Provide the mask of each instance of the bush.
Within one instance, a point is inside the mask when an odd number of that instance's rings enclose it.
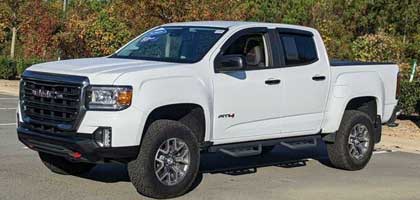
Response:
[[[7,57],[0,57],[0,78],[2,79],[6,79],[10,80],[11,79],[15,79],[17,74],[16,63],[15,61]]]
[[[402,114],[406,115],[410,115],[416,113],[420,114],[420,81],[418,80],[411,82],[404,80],[405,81],[401,81],[401,94],[399,100],[399,106],[402,110]]]
[[[42,62],[44,61],[40,59],[36,59],[36,58],[34,59],[21,59],[17,61],[17,67],[16,65],[17,71],[17,73],[20,77],[26,69],[31,66],[35,64],[37,64]]]
[[[381,62],[386,61],[399,62],[401,57],[402,45],[400,41],[390,35],[383,32],[380,32],[376,34],[369,34],[362,36],[358,37],[352,44],[352,53],[355,59],[361,61],[370,61]]]

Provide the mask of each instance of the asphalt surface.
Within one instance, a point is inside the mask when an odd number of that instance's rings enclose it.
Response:
[[[271,153],[267,155],[240,159],[235,159],[219,154],[207,154],[203,156],[201,169],[204,173],[203,178],[198,180],[195,189],[178,199],[227,199],[232,200],[257,199],[272,200],[285,199],[376,199],[405,199],[409,200],[420,199],[420,155],[400,152],[382,153],[375,154],[367,167],[360,171],[343,171],[330,167],[326,158],[325,147],[322,143],[315,148],[300,150],[291,150],[284,147],[278,147]],[[0,200],[7,200],[34,199],[38,200],[85,199],[99,200],[112,199],[147,199],[138,194],[129,181],[126,166],[115,164],[98,165],[88,174],[81,176],[64,176],[51,173],[39,160],[37,153],[24,147],[17,139],[14,123],[17,98],[0,94]],[[238,169],[242,168],[247,170],[232,171],[233,168]],[[256,172],[251,168],[258,166]]]

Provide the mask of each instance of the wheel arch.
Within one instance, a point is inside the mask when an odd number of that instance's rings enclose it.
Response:
[[[362,97],[356,97],[350,100],[349,101],[346,106],[345,109],[346,110],[358,110],[365,113],[369,115],[369,117],[373,120],[375,120],[377,115],[379,114],[378,111],[380,108],[378,104],[378,98],[377,98],[373,96],[364,96]]]
[[[142,129],[140,141],[141,146],[141,139],[144,135],[148,128],[154,121],[163,119],[167,120],[171,120],[178,121],[190,128],[198,139],[199,143],[203,143],[206,139],[206,128],[207,130],[206,121],[206,112],[203,106],[199,104],[195,103],[173,103],[175,104],[170,104],[158,106],[154,108],[149,111],[146,119],[143,124],[144,124]]]

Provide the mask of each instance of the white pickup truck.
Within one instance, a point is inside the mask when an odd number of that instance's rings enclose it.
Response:
[[[326,142],[329,157],[333,166],[347,170],[360,170],[369,162],[375,144],[381,139],[381,125],[390,121],[398,100],[398,65],[388,63],[330,62],[319,32],[314,29],[300,26],[266,23],[209,21],[167,24],[151,29],[133,40],[112,55],[105,57],[57,61],[34,65],[24,72],[21,80],[20,99],[17,116],[19,140],[30,148],[39,152],[40,158],[49,169],[59,174],[78,174],[87,172],[98,163],[111,162],[128,163],[128,170],[131,181],[139,193],[153,198],[167,198],[179,196],[188,191],[199,172],[200,154],[207,152],[222,152],[235,157],[254,156],[268,152],[277,144],[286,144],[293,149],[313,145],[316,138],[322,138]]]

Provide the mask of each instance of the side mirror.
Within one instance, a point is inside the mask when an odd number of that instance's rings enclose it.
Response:
[[[242,70],[246,65],[246,61],[243,55],[237,54],[234,54],[230,55],[223,55],[218,58],[216,62],[216,72],[222,72],[235,71]]]

